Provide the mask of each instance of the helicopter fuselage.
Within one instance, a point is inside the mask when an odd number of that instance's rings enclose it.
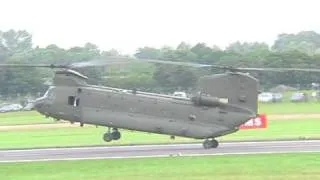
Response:
[[[239,126],[256,116],[257,108],[257,97],[258,81],[254,78],[246,74],[240,73],[235,73],[219,74],[200,78],[197,88],[198,93],[193,94],[191,98],[184,98],[161,94],[151,93],[132,90],[126,90],[103,86],[98,86],[87,84],[87,77],[77,72],[68,69],[56,72],[53,80],[53,84],[42,98],[36,100],[34,107],[40,113],[53,118],[73,122],[79,122],[80,125],[87,124],[105,126],[110,129],[104,134],[103,139],[107,142],[120,139],[121,135],[117,128],[139,131],[200,139],[206,139],[203,144],[205,149],[217,147],[219,142],[213,138],[236,132],[239,128]]]
[[[41,113],[54,118],[75,122],[127,129],[148,132],[171,135],[195,138],[199,139],[219,136],[237,131],[239,126],[253,116],[252,112],[239,107],[227,106],[229,105],[221,103],[214,106],[197,105],[189,98],[180,98],[172,96],[142,92],[124,91],[119,89],[87,85],[82,87],[64,86],[51,87],[38,105],[36,109]]]

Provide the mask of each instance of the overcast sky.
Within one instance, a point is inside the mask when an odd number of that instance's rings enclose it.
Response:
[[[294,33],[304,30],[320,30],[320,18],[320,0],[219,0],[104,0],[2,0],[0,11],[0,30],[5,31],[11,28],[18,29],[24,29],[33,34],[34,43],[42,47],[51,44],[56,44],[61,47],[66,48],[90,42],[97,44],[101,49],[106,50],[113,48],[117,49],[124,53],[134,53],[138,47],[146,46],[159,47],[166,45],[175,46],[183,41],[193,44],[200,42],[204,42],[211,46],[215,44],[222,48],[235,41],[256,41],[272,43],[279,33]]]

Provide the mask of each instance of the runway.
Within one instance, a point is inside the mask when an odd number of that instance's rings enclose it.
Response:
[[[14,162],[37,161],[62,160],[89,159],[123,158],[159,157],[180,156],[189,156],[212,155],[241,154],[273,153],[290,152],[320,152],[320,140],[310,140],[306,141],[275,141],[253,142],[243,142],[221,143],[217,149],[203,149],[202,144],[181,144],[159,145],[144,145],[122,146],[85,147],[67,148],[55,148],[35,149],[13,150],[0,150],[0,162]]]

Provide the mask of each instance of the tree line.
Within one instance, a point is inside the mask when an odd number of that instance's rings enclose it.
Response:
[[[285,67],[316,68],[320,67],[320,34],[313,31],[302,31],[295,34],[279,34],[274,42],[271,46],[262,42],[242,42],[236,41],[224,49],[222,49],[215,45],[210,45],[203,43],[199,43],[192,45],[182,42],[176,47],[164,46],[162,48],[144,47],[138,48],[134,56],[141,59],[145,58],[219,65],[239,67]],[[205,75],[216,73],[221,73],[224,71],[205,68],[198,69],[186,67],[167,65],[158,65],[146,63],[133,64],[124,65],[115,65],[104,67],[87,68],[78,70],[91,78],[90,83],[117,87],[122,88],[136,88],[140,90],[165,93],[177,90],[190,90],[195,86],[199,77]],[[32,35],[25,30],[13,30],[0,31],[0,63],[20,63],[37,64],[41,63],[56,64],[64,64],[76,62],[87,61],[91,59],[104,58],[110,56],[127,56],[114,49],[106,51],[100,50],[98,46],[89,42],[82,46],[77,46],[67,49],[61,48],[54,44],[49,45],[43,48],[34,45],[32,41]],[[48,69],[34,68],[2,68],[0,70],[0,95],[3,97],[12,97],[29,95],[36,96],[45,91],[53,75],[53,71],[48,71]],[[261,88],[269,88],[276,85],[281,84],[306,88],[313,82],[319,82],[319,78],[320,74],[316,73],[300,72],[276,73],[266,72],[250,73],[260,80]]]

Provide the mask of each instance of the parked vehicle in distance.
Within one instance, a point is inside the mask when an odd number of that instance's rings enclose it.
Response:
[[[33,102],[30,102],[25,105],[27,106],[24,106],[22,110],[27,111],[31,111],[32,110],[34,106]]]
[[[292,94],[290,100],[292,102],[307,102],[308,100],[307,94],[302,92],[296,92]]]
[[[280,93],[273,93],[273,100],[271,101],[276,102],[281,102],[282,101],[283,95]]]
[[[312,97],[313,98],[319,101],[320,99],[320,91],[314,91],[314,93],[313,91],[311,95]]]
[[[258,101],[261,102],[272,102],[273,97],[272,94],[273,93],[262,92],[264,93],[260,93],[258,96]]]
[[[24,108],[19,104],[7,104],[0,107],[0,112],[4,113],[2,112],[17,111],[21,110]]]
[[[282,94],[280,93],[262,92],[264,93],[260,93],[258,96],[258,101],[261,102],[266,102],[264,103],[271,102],[278,102],[282,101]]]

